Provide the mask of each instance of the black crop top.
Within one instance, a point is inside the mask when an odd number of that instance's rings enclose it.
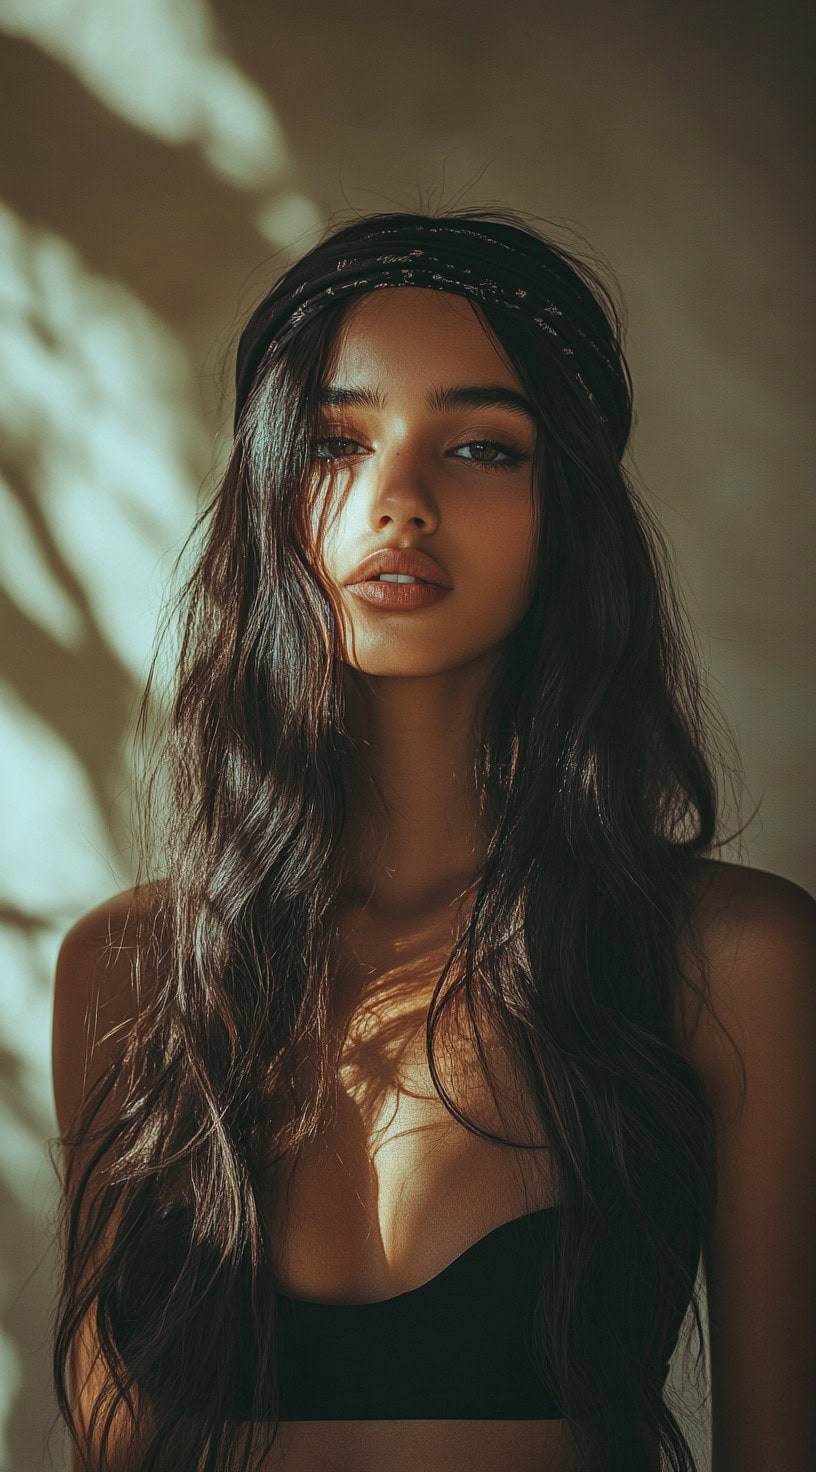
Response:
[[[529,1351],[533,1311],[538,1294],[539,1264],[558,1204],[508,1220],[484,1235],[423,1285],[383,1300],[332,1304],[279,1294],[279,1335],[280,1417],[282,1421],[450,1419],[560,1419],[561,1409],[536,1374]],[[149,1251],[154,1277],[159,1264],[168,1269],[183,1245],[181,1235],[190,1216],[184,1207],[167,1208],[150,1233]],[[128,1324],[139,1309],[121,1295],[108,1303],[111,1329],[125,1363],[128,1356]],[[230,1419],[249,1420],[253,1365],[246,1355],[246,1372],[229,1391]],[[665,1351],[665,1371],[677,1340],[685,1306],[678,1310]]]

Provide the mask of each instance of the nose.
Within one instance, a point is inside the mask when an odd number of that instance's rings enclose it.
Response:
[[[434,496],[427,467],[423,466],[419,452],[412,451],[403,444],[383,453],[373,465],[368,493],[370,498],[369,517],[371,526],[377,529],[389,521],[397,525],[419,524],[425,530],[432,530],[437,526],[439,517],[437,500]]]

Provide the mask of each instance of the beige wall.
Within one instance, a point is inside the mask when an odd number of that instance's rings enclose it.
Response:
[[[0,438],[0,749],[2,760],[0,939],[3,973],[0,1213],[5,1331],[0,1340],[0,1465],[28,1472],[47,1464],[43,1443],[52,1418],[47,1341],[54,1272],[48,1245],[53,1189],[43,1141],[54,1131],[49,1074],[51,976],[60,933],[84,909],[129,881],[131,856],[126,821],[130,717],[153,634],[163,576],[191,517],[196,495],[223,455],[231,385],[222,363],[233,332],[288,248],[306,248],[330,212],[459,203],[507,203],[576,228],[617,273],[628,309],[628,347],[639,415],[633,461],[668,529],[717,698],[736,735],[746,772],[745,816],[762,804],[744,839],[743,860],[816,886],[809,741],[812,535],[813,275],[806,118],[810,60],[805,6],[604,5],[557,5],[369,1],[353,6],[191,1],[0,0],[0,242]],[[63,1447],[56,1431],[50,1445],[59,1472]]]

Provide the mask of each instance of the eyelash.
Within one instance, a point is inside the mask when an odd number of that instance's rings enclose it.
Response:
[[[474,439],[454,448],[458,450],[476,445],[501,451],[508,457],[504,460],[492,461],[464,460],[464,463],[470,463],[482,470],[495,471],[512,469],[531,458],[528,454],[517,451],[502,443],[491,439]],[[315,447],[332,443],[345,443],[360,444],[351,437],[342,435],[318,437],[314,442]],[[332,457],[315,455],[315,458],[325,463],[331,463]],[[341,460],[350,458],[349,456],[333,457]]]

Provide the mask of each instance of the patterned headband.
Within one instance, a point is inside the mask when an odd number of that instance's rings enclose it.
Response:
[[[624,378],[608,325],[597,302],[571,269],[554,256],[551,264],[537,239],[526,247],[524,232],[490,222],[489,234],[451,221],[437,226],[423,217],[399,216],[399,223],[360,235],[355,225],[334,235],[296,262],[250,318],[239,342],[236,370],[236,424],[261,362],[272,343],[284,344],[302,324],[342,297],[390,287],[415,286],[453,293],[524,316],[558,346],[570,372],[603,423],[608,422],[587,379],[608,385],[610,374],[628,403]],[[544,277],[557,278],[559,298],[575,304],[575,310],[566,312],[552,301]],[[494,275],[482,274],[485,249],[495,249]],[[604,327],[612,353],[604,351],[596,337]],[[467,242],[470,235],[479,241],[479,265],[474,264],[475,249]],[[587,319],[589,309],[593,331],[585,331],[577,318]],[[395,251],[388,237],[398,236],[400,248]],[[503,230],[513,234],[512,243],[497,233]],[[441,246],[426,237],[443,236]]]

